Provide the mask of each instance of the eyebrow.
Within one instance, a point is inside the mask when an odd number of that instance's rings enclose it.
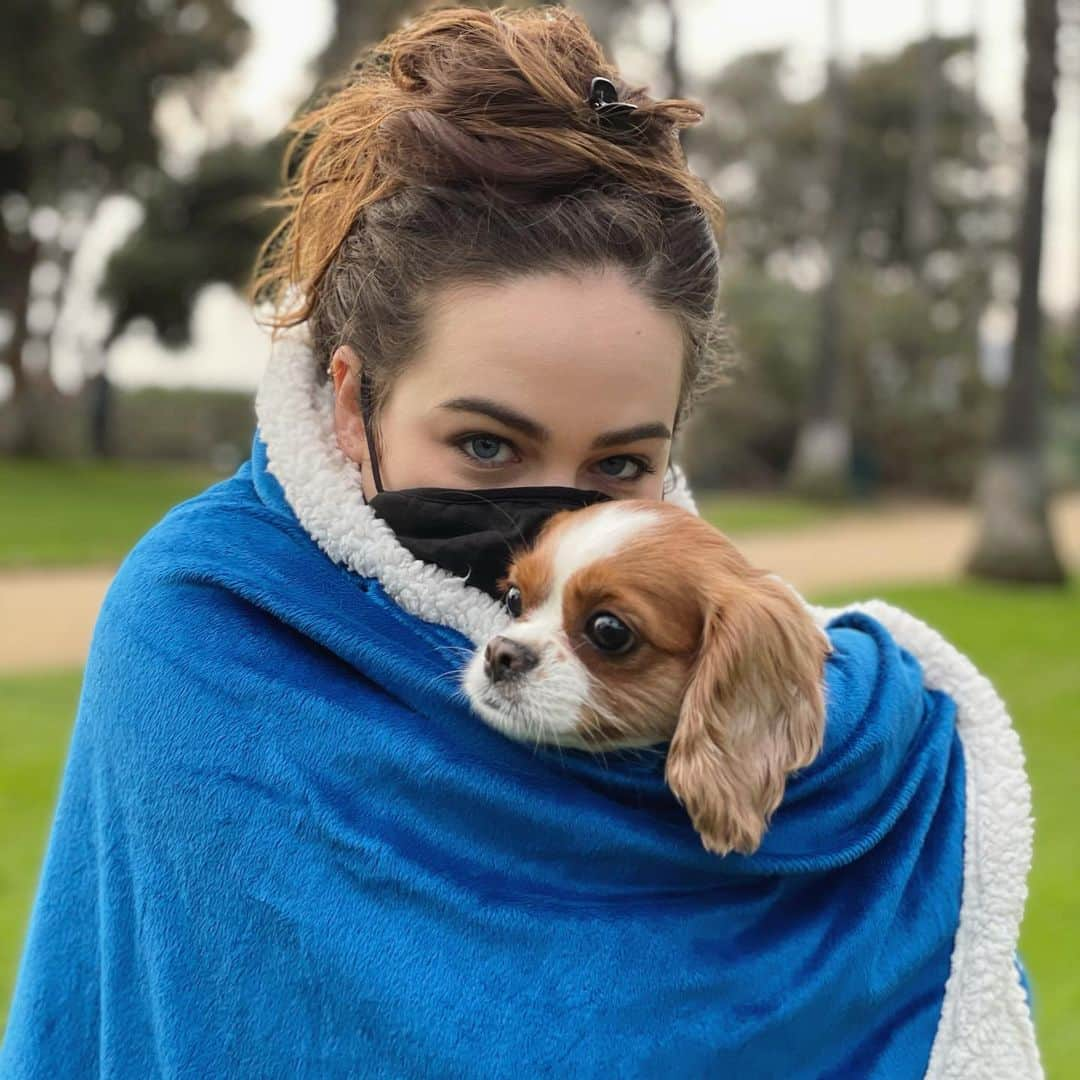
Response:
[[[540,424],[507,405],[501,405],[484,397],[456,397],[452,401],[444,402],[439,407],[453,410],[457,413],[477,413],[498,421],[506,427],[519,431],[540,443],[545,442],[551,438],[551,432]]]
[[[597,435],[593,441],[593,446],[597,449],[607,446],[620,446],[624,443],[636,443],[641,441],[645,438],[672,438],[671,430],[666,423],[662,423],[657,419],[650,423],[635,423],[633,428],[623,428],[618,431],[607,431],[602,435]]]
[[[551,434],[548,429],[506,405],[485,398],[475,397],[459,397],[444,402],[438,407],[443,409],[478,413],[489,416],[508,427],[520,431],[536,441],[543,442],[550,440]],[[643,423],[626,428],[602,433],[593,440],[591,448],[602,448],[652,438],[671,439],[671,432],[664,423],[658,421]]]

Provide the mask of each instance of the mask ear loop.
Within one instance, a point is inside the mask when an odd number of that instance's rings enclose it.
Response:
[[[371,417],[372,413],[370,381],[366,370],[362,370],[360,380],[360,394],[361,408],[364,425],[365,437],[367,443],[372,471],[373,480],[377,493],[382,493],[383,489],[372,433]]]
[[[676,479],[674,462],[669,459],[668,465],[665,471],[661,499],[665,500],[667,496],[673,493],[676,487]],[[678,425],[678,411],[676,411],[676,415],[673,421],[672,430],[675,433]]]

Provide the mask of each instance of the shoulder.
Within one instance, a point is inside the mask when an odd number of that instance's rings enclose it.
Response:
[[[966,742],[978,732],[981,743],[985,734],[1009,744],[1015,750],[1014,763],[1023,765],[1019,742],[1004,703],[989,679],[977,669],[974,663],[937,630],[913,614],[880,599],[871,599],[836,608],[827,608],[803,602],[819,626],[825,628],[839,617],[855,613],[865,615],[883,628],[897,648],[906,652],[917,661],[926,687],[949,694],[957,703],[957,727]]]
[[[143,736],[167,728],[183,710],[190,724],[210,723],[224,702],[239,695],[259,696],[267,679],[286,677],[288,659],[296,654],[292,625],[305,617],[305,602],[311,593],[341,587],[342,569],[333,565],[294,521],[262,503],[253,489],[247,469],[242,468],[235,475],[172,509],[140,539],[121,565],[105,596],[95,628],[84,679],[84,702],[96,728],[109,730],[110,738],[129,727]]]
[[[251,560],[254,552],[265,551],[269,557],[300,544],[301,550],[314,546],[293,517],[265,504],[254,489],[249,460],[231,476],[172,508],[138,541],[119,568],[115,581],[118,588],[155,579],[174,580],[179,577],[212,574]]]
[[[241,597],[259,591],[260,584],[302,563],[310,570],[326,559],[293,517],[261,501],[252,482],[249,461],[232,476],[177,505],[145,533],[123,561],[106,594],[95,635],[124,627],[151,629],[161,619],[184,622],[210,602],[222,602],[226,594]]]
[[[993,788],[1002,801],[1011,807],[1010,819],[1019,827],[1030,817],[1030,794],[1021,744],[1005,703],[988,677],[940,632],[913,614],[880,599],[872,599],[837,608],[826,608],[803,602],[815,621],[824,628],[838,619],[856,613],[867,617],[885,630],[894,646],[916,660],[925,689],[947,694],[956,704],[956,726],[962,741],[969,770],[973,769],[980,788]],[[988,797],[995,793],[987,790]]]

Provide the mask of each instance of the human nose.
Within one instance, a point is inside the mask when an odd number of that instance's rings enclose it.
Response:
[[[564,468],[550,470],[527,482],[532,486],[554,486],[571,488],[580,487],[579,478],[575,469]]]

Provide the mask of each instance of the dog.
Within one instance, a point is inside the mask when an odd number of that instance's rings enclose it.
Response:
[[[516,552],[499,586],[513,622],[479,648],[461,673],[461,686],[477,714],[494,728],[514,739],[597,751],[669,742],[664,777],[710,852],[751,854],[758,848],[791,773],[810,764],[821,750],[825,727],[824,664],[833,647],[790,586],[775,575],[751,565],[724,534],[684,508],[657,501],[627,498],[552,515],[528,550]]]

